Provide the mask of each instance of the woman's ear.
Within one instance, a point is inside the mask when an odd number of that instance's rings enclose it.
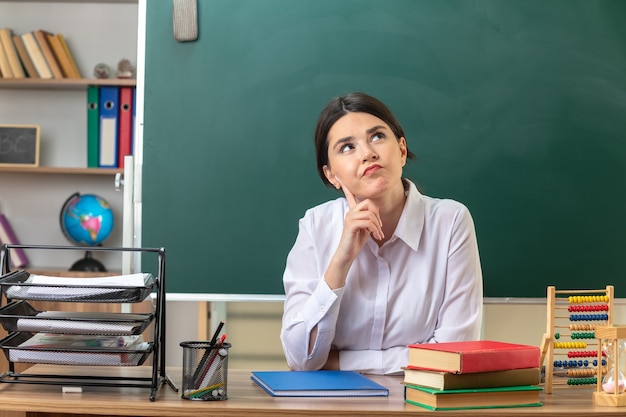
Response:
[[[323,165],[323,171],[327,179],[336,189],[340,189],[341,185],[337,178],[330,170],[327,165]]]
[[[406,141],[404,137],[399,138],[399,144],[401,153],[402,165],[404,167],[406,163],[408,152]]]

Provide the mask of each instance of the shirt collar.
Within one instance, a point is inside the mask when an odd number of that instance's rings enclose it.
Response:
[[[407,199],[397,226],[394,235],[405,242],[413,250],[417,251],[424,226],[425,208],[425,202],[423,196],[418,190],[414,183],[408,180],[404,179],[409,185]]]

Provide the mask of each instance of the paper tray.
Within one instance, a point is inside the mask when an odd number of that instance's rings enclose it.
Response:
[[[25,301],[13,301],[0,309],[0,321],[4,329],[9,333],[19,331],[91,335],[137,335],[142,333],[154,318],[154,314],[132,314],[120,313],[86,312],[39,311]]]
[[[23,300],[83,302],[104,303],[133,303],[143,301],[152,291],[156,284],[154,278],[151,274],[134,274],[127,277],[139,278],[143,281],[141,285],[128,286],[119,284],[108,284],[107,281],[123,281],[125,276],[89,278],[62,278],[34,275],[23,270],[9,273],[0,278],[0,287],[8,300]],[[37,278],[48,278],[52,283],[35,283],[28,281]]]
[[[3,350],[7,359],[11,362],[45,364],[102,366],[136,366],[141,365],[153,350],[154,344],[150,342],[143,342],[135,346],[127,348],[101,347],[48,346],[44,347],[36,346],[20,346],[36,335],[29,332],[16,332],[0,340],[0,346]]]

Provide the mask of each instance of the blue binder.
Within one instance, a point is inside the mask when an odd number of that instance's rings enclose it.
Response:
[[[99,157],[98,166],[104,168],[118,168],[118,155],[119,103],[119,87],[114,87],[104,86],[100,88],[100,114]]]

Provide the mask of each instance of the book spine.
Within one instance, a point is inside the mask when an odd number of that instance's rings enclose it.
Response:
[[[530,346],[526,349],[502,350],[467,352],[461,354],[461,369],[460,373],[469,373],[493,371],[512,369],[531,368],[536,368],[540,366],[538,348]]]
[[[66,78],[79,78],[73,72],[73,68],[71,63],[69,59],[66,54],[65,50],[56,35],[52,34],[45,34],[47,38],[48,42],[56,60],[58,62],[63,75]]]
[[[64,78],[63,74],[57,61],[55,57],[51,47],[48,41],[47,32],[43,30],[34,30],[34,35],[45,59],[55,79],[60,79]]]
[[[5,215],[0,213],[0,240],[6,244],[19,244],[17,237]],[[18,248],[12,248],[11,253],[14,256],[11,256],[11,262],[15,268],[22,268],[28,264],[28,259],[26,255],[22,249]]]
[[[0,29],[0,41],[2,42],[4,49],[6,55],[14,78],[25,78],[25,74],[20,61],[19,57],[12,39],[12,32],[9,28]]]
[[[59,33],[54,36],[58,39],[66,53],[66,54],[70,61],[70,63],[73,69],[72,72],[75,76],[77,78],[82,78],[80,71],[70,50],[64,37],[61,33]]]
[[[2,76],[2,78],[13,78],[13,74],[8,60],[8,57],[4,49],[2,42],[0,42],[0,72]]]
[[[13,39],[17,52],[29,78],[39,78],[39,75],[30,57],[22,39],[20,35],[14,35]]]
[[[53,78],[53,75],[34,36],[33,32],[29,32],[22,34],[22,39],[40,78],[45,79],[49,79]]]

